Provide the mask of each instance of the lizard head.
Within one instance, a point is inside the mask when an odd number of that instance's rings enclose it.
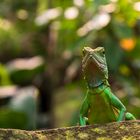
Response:
[[[105,51],[103,47],[98,47],[94,49],[93,49],[89,47],[84,47],[83,50],[83,54],[82,67],[83,71],[86,69],[89,63],[92,63],[93,69],[94,70],[96,66],[97,71],[101,74],[102,74],[106,77],[108,78],[108,71],[106,62]]]

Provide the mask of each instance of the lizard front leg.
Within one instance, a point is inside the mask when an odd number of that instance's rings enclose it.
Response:
[[[125,116],[126,110],[125,106],[124,106],[120,100],[113,94],[112,93],[111,102],[112,100],[112,105],[116,107],[118,110],[119,108],[120,113],[119,111],[119,115],[117,119],[118,122],[123,121]]]
[[[86,125],[86,120],[87,122],[86,118],[88,113],[89,107],[88,94],[87,92],[87,96],[85,98],[80,110],[80,124],[81,126]]]
[[[112,93],[109,87],[105,89],[105,93],[108,95],[111,102],[112,106],[116,107],[120,112],[119,111],[119,115],[117,119],[117,122],[123,121],[125,116],[126,110],[125,106],[124,106],[120,100]]]

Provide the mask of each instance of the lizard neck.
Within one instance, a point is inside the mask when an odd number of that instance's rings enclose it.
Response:
[[[88,85],[88,93],[91,95],[97,95],[98,93],[98,95],[102,93],[103,93],[104,90],[110,86],[107,80],[106,83],[104,82],[98,86],[96,87],[89,87]]]
[[[110,86],[107,79],[102,79],[104,80],[100,80],[98,83],[97,81],[95,85],[95,83],[91,81],[90,83],[88,80],[87,85],[88,89],[90,89],[99,88],[103,86],[103,85],[109,87]]]

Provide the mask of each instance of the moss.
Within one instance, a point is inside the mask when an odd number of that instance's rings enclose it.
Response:
[[[120,129],[124,129],[123,130],[127,127],[125,125],[121,125],[120,128]]]
[[[105,137],[99,137],[95,140],[113,140],[111,138]]]
[[[15,138],[14,137],[10,137],[9,140],[15,140]]]
[[[0,133],[0,137],[6,136],[5,135],[5,133]],[[1,140],[1,138],[0,139]]]
[[[130,136],[125,136],[121,139],[124,140],[137,140],[132,136],[128,137]]]
[[[12,132],[14,137],[16,137],[18,140],[18,138],[23,139],[32,139],[32,135],[28,133],[28,135],[25,131],[25,133],[21,133],[20,131],[14,131]]]
[[[98,128],[94,128],[96,129],[92,129],[92,131],[97,133],[100,134],[105,134],[107,132],[105,130]]]
[[[120,128],[120,129],[124,130],[128,130],[128,129],[125,125],[121,125]]]
[[[79,133],[78,136],[80,139],[84,139],[88,138],[88,134],[86,133]]]
[[[38,139],[41,140],[47,140],[46,136],[45,136],[41,134],[37,134]]]
[[[66,140],[74,140],[73,132],[68,130],[65,132],[66,136]]]
[[[139,139],[140,133],[139,129],[140,123],[137,119],[137,123],[132,121],[128,121],[120,123],[111,123],[103,125],[94,126],[90,126],[80,127],[79,126],[67,128],[60,128],[51,130],[35,131],[16,130],[14,129],[0,129],[0,140],[4,140],[6,139],[13,140],[17,139],[24,140],[63,140],[70,140],[81,139],[85,140],[89,139],[104,140],[120,139],[121,140],[132,140]]]
[[[140,125],[138,123],[134,123],[134,128],[139,129],[140,127]]]

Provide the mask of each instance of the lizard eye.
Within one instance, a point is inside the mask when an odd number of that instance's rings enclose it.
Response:
[[[83,48],[82,53],[84,56],[85,54],[85,50]]]
[[[105,54],[105,51],[102,51],[103,54]]]

